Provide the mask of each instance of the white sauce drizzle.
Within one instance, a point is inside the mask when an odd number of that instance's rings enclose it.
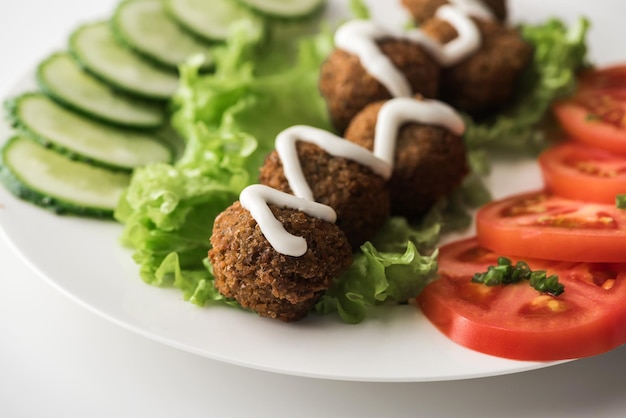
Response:
[[[439,8],[436,13],[436,17],[449,23],[456,29],[458,36],[451,41],[445,44],[439,44],[439,48],[430,52],[433,54],[435,59],[444,67],[448,67],[460,62],[471,55],[480,48],[481,42],[481,35],[475,23],[466,15],[454,7],[446,5]],[[411,37],[410,33],[418,29],[410,30],[408,36]]]
[[[481,35],[476,25],[469,15],[489,18],[493,18],[489,10],[477,0],[453,0],[454,4],[441,6],[436,13],[436,17],[448,22],[456,29],[458,36],[450,42],[443,44],[428,36],[421,29],[414,29],[407,31],[394,31],[388,30],[371,20],[355,20],[349,21],[343,25],[336,31],[334,39],[336,47],[357,56],[365,70],[382,84],[388,90],[392,97],[411,97],[414,93],[406,77],[379,48],[376,42],[388,38],[406,40],[421,45],[441,66],[448,67],[454,65],[471,55],[479,49],[481,42]]]
[[[247,209],[258,224],[263,234],[273,248],[279,253],[296,257],[304,255],[308,248],[306,240],[302,237],[295,236],[286,231],[281,222],[276,219],[268,205],[272,204],[282,207],[287,207],[302,211],[309,215],[332,223],[336,222],[336,212],[329,206],[297,197],[280,191],[264,185],[256,184],[246,187],[240,194],[240,202],[243,208]]]
[[[374,155],[392,166],[394,165],[396,144],[398,131],[403,124],[410,122],[426,123],[443,127],[459,137],[464,133],[465,127],[464,121],[456,111],[445,103],[435,100],[425,100],[421,101],[408,98],[395,98],[385,103],[379,112],[375,131],[374,150]]]
[[[378,40],[395,37],[396,35],[377,24],[372,21],[364,20],[352,20],[342,25],[336,32],[334,38],[335,46],[347,52],[357,56],[366,71],[387,88],[390,94],[394,97],[408,97],[412,95],[412,89],[405,76],[402,72],[397,69],[388,57],[381,53],[380,49],[376,42]]]
[[[295,195],[313,202],[314,197],[311,189],[305,178],[297,153],[296,142],[301,141],[308,142],[318,146],[333,156],[347,158],[369,168],[375,173],[386,179],[391,176],[392,166],[376,157],[368,150],[352,142],[346,140],[324,130],[308,126],[296,125],[283,131],[277,136],[275,146],[282,163],[285,175],[290,187]]]

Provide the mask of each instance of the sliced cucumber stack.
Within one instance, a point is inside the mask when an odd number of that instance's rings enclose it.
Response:
[[[120,197],[129,184],[132,170],[150,163],[171,162],[182,146],[180,141],[168,140],[158,132],[169,132],[167,102],[174,94],[179,85],[178,66],[199,53],[205,57],[204,70],[213,67],[212,53],[216,42],[226,40],[234,22],[246,21],[251,30],[264,34],[267,21],[274,25],[311,16],[323,7],[325,0],[123,0],[118,5],[111,20],[82,25],[72,33],[69,40],[69,52],[57,52],[41,62],[36,71],[36,76],[41,92],[24,94],[8,102],[9,118],[17,132],[0,148],[0,180],[17,196],[58,213],[111,218]]]
[[[289,20],[296,19],[302,19],[310,17],[322,10],[326,3],[326,0],[236,0],[241,4],[262,15],[270,17]]]
[[[68,53],[60,52],[52,55],[41,63],[37,70],[37,79],[41,89],[51,97],[76,111],[112,124],[138,128],[155,128],[163,125],[166,119],[165,111],[162,105],[128,97],[117,92],[105,83],[82,70],[78,64]]]
[[[69,213],[83,216],[102,217],[111,217],[120,197],[130,181],[129,173],[111,171],[82,162],[72,160],[24,136],[14,136],[3,147],[0,156],[0,179],[13,194],[57,213]]]
[[[208,41],[224,41],[229,34],[231,26],[234,22],[246,19],[253,26],[252,30],[257,30],[260,34],[263,30],[263,21],[259,18],[247,8],[243,7],[233,0],[165,0],[165,6],[168,13],[183,27],[194,34]]]
[[[170,98],[177,89],[179,82],[178,75],[174,72],[165,70],[152,64],[121,44],[113,35],[108,22],[98,22],[81,26],[71,34],[69,42],[70,51],[83,67],[102,80],[120,90],[146,98],[165,100]]]
[[[162,65],[175,69],[192,55],[201,54],[205,56],[205,61],[204,65],[207,70],[213,65],[212,54],[212,46],[197,39],[182,29],[166,12],[162,0],[126,0],[119,4],[112,19],[113,33],[126,45],[138,53],[151,60]]]
[[[126,171],[154,162],[169,162],[173,160],[174,149],[162,139],[150,133],[134,130],[125,129],[101,123],[92,119],[84,117],[61,106],[41,93],[30,93],[21,96],[8,103],[9,114],[13,124],[22,134],[70,157],[104,167]]]

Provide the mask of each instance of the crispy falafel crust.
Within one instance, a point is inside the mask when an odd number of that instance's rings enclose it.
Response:
[[[381,100],[390,99],[391,95],[385,87],[365,70],[357,56],[348,53],[340,49],[334,49],[323,63],[320,70],[319,88],[322,95],[325,99],[331,120],[338,133],[343,133],[354,115],[370,103]],[[387,39],[379,42],[380,49],[406,77],[415,95],[418,93],[428,98],[433,98],[438,94],[439,72],[439,65],[418,45],[405,40]]]
[[[267,241],[254,218],[239,202],[235,202],[215,219],[211,241],[212,247],[208,253],[215,278],[215,285],[219,292],[228,298],[234,298],[243,307],[254,311],[263,316],[279,319],[286,322],[298,320],[304,317],[334,281],[352,262],[352,250],[343,232],[337,226],[294,209],[282,208],[270,205],[271,210],[289,233],[306,238],[308,251],[302,257],[293,257],[278,253]]]
[[[533,52],[531,46],[524,40],[515,28],[508,28],[497,22],[474,19],[482,36],[482,41],[480,49],[467,59],[451,67],[442,69],[440,85],[440,95],[443,100],[459,110],[465,111],[474,116],[482,116],[501,107],[510,101],[513,95],[516,83],[531,60]],[[456,29],[447,22],[433,17],[421,26],[424,32],[440,42],[447,43],[458,36]]]
[[[416,23],[420,24],[433,17],[435,14],[438,8],[449,3],[448,1],[444,0],[402,0],[402,4],[412,17]],[[482,0],[485,4],[493,13],[496,18],[500,21],[505,21],[507,16],[507,9],[506,0]]]
[[[389,181],[391,200],[391,214],[405,216],[412,219],[421,217],[440,199],[458,187],[469,171],[464,140],[441,127],[418,123],[406,123],[398,131],[393,173]],[[345,138],[370,150],[374,149],[375,131],[379,112],[385,101],[369,105],[355,117],[346,132]]]
[[[343,230],[353,248],[357,248],[375,235],[389,217],[390,211],[390,197],[387,181],[363,165],[345,158],[332,156],[318,146],[307,142],[299,141],[296,147],[299,159],[306,181],[310,186],[316,201],[332,207],[338,215],[336,225]],[[282,163],[277,152],[273,151],[269,154],[260,170],[259,183],[287,193],[293,193],[286,179]]]

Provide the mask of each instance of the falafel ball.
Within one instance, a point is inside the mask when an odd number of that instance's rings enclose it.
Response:
[[[333,156],[317,145],[299,140],[295,145],[305,179],[311,188],[315,200],[334,209],[337,215],[336,225],[343,230],[353,248],[357,248],[365,242],[373,237],[389,216],[390,210],[390,195],[386,180],[369,168],[349,159]],[[269,153],[260,171],[259,183],[287,193],[293,193],[285,176],[283,166],[277,151]]]
[[[416,23],[421,24],[435,16],[437,9],[451,3],[446,0],[401,0],[402,4],[412,17]],[[506,0],[484,0],[482,1],[485,5],[493,14],[496,19],[502,22],[506,20],[508,14]]]
[[[466,149],[462,138],[453,134],[443,127],[412,122],[400,127],[396,140],[394,167],[389,183],[391,198],[391,214],[414,219],[421,217],[440,199],[458,187],[469,171],[467,163]],[[375,132],[379,113],[385,102],[381,101],[369,105],[355,117],[345,133],[346,139],[371,150],[374,148]]]
[[[459,110],[464,111],[473,116],[483,116],[507,103],[512,99],[515,89],[516,82],[520,77],[531,60],[533,52],[531,46],[523,39],[515,28],[508,28],[497,22],[473,19],[481,33],[482,41],[480,49],[468,58],[457,64],[442,70],[440,86],[440,98]],[[427,34],[442,43],[448,43],[459,35],[456,30],[449,22],[436,18],[432,18],[422,25],[421,29]]]
[[[239,202],[235,202],[215,219],[211,241],[212,247],[208,253],[215,278],[215,285],[219,292],[228,298],[234,298],[242,307],[255,311],[261,316],[279,319],[286,322],[298,320],[305,316],[334,281],[352,262],[352,251],[344,233],[336,225],[308,215],[301,211],[269,205],[274,215],[283,225],[288,233],[306,238],[308,246],[307,252],[299,258],[278,253],[266,239],[255,219]]]
[[[390,99],[392,94],[376,78],[369,74],[361,64],[359,57],[339,49],[334,49],[322,65],[320,70],[319,89],[326,102],[331,120],[338,133],[343,133],[354,115],[367,105],[375,101]],[[390,38],[378,42],[381,52],[388,57],[395,67],[405,75],[415,95],[418,93],[428,98],[434,98],[438,92],[439,76],[440,68],[433,58],[420,46],[409,41]]]

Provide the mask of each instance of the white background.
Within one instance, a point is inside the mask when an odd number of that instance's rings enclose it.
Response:
[[[626,415],[626,346],[601,356],[534,371],[505,376],[461,381],[426,383],[366,383],[331,381],[280,375],[225,364],[174,349],[132,333],[94,314],[67,298],[31,271],[4,241],[0,240],[0,417],[158,417],[203,416],[226,417],[251,416],[268,417],[357,417],[419,416],[430,417],[470,416],[491,417],[587,417],[592,416],[617,417]],[[111,15],[115,0],[0,0],[0,95],[4,96],[13,84],[53,49],[62,46],[70,31],[79,23]],[[603,18],[626,15],[611,9],[617,2],[608,1],[598,2],[537,0],[537,16],[547,9],[570,15],[593,4],[593,13]],[[619,45],[597,43],[593,54],[604,61],[626,59],[626,50],[620,53]],[[617,17],[610,26],[598,24],[592,35],[592,43],[614,30],[624,32]]]

